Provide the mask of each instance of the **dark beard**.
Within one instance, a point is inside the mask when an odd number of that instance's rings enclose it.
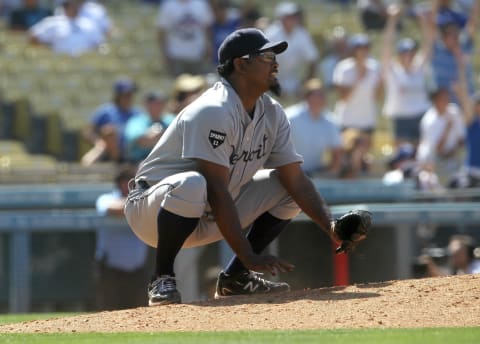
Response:
[[[282,92],[281,86],[279,82],[278,81],[271,85],[270,86],[269,91],[273,93],[275,96],[280,97]]]

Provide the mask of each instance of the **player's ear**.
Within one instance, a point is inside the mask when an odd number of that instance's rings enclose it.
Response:
[[[234,66],[235,70],[236,70],[241,73],[245,73],[246,71],[247,64],[247,60],[242,58],[235,58],[233,61]]]

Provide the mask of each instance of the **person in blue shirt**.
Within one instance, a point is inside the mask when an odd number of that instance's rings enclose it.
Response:
[[[52,15],[51,9],[39,6],[38,0],[23,0],[23,6],[11,12],[8,21],[8,27],[12,30],[25,31],[31,28],[35,24],[39,22],[44,18]]]
[[[432,31],[437,38],[434,43],[431,63],[433,70],[434,81],[437,88],[445,88],[449,90],[451,101],[458,103],[459,100],[454,89],[459,77],[459,66],[457,62],[456,55],[460,52],[471,57],[466,65],[468,91],[471,96],[474,92],[474,76],[472,63],[474,47],[474,38],[476,34],[480,12],[480,1],[475,1],[471,12],[467,21],[463,24],[453,17],[446,15],[437,9],[438,12],[434,19]]]
[[[122,77],[115,81],[113,87],[113,100],[102,105],[97,108],[92,116],[88,127],[86,131],[86,138],[92,145],[92,149],[85,154],[82,158],[82,164],[88,166],[99,161],[108,161],[123,162],[125,159],[125,142],[124,131],[127,121],[134,115],[141,113],[141,109],[134,106],[134,96],[137,90],[137,87],[134,81],[128,78]]]
[[[125,227],[119,227],[114,229],[99,227],[96,232],[96,248],[95,252],[96,272],[96,310],[111,310],[146,306],[147,302],[144,285],[148,282],[150,274],[148,262],[148,247],[136,237],[125,222]],[[128,192],[128,181],[134,177],[135,168],[129,165],[121,165],[114,179],[115,188],[110,192],[100,195],[96,201],[96,208],[98,216],[116,218],[120,219],[124,218],[123,208]]]
[[[240,14],[232,8],[229,0],[217,0],[212,2],[212,8],[214,15],[214,21],[211,27],[212,40],[213,44],[213,51],[217,51],[224,39],[231,33],[237,29],[241,26],[242,19]],[[216,65],[218,64],[218,58],[217,54],[212,54],[213,60],[213,64]]]
[[[125,129],[126,153],[126,159],[132,163],[138,163],[145,158],[161,136],[174,117],[174,115],[165,112],[165,108],[167,104],[167,99],[166,95],[160,92],[149,92],[145,97],[144,101],[145,107],[145,112],[134,115],[128,120]]]
[[[302,169],[310,176],[338,176],[341,168],[343,155],[341,134],[337,125],[332,120],[333,114],[328,111],[326,107],[326,91],[321,81],[314,77],[306,82],[303,89],[304,100],[285,109],[291,128],[292,140],[297,151],[303,158]],[[327,153],[330,157],[329,161],[326,161]]]

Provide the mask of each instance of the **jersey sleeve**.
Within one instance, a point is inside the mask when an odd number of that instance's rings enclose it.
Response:
[[[265,168],[275,168],[292,163],[299,162],[303,162],[302,157],[296,152],[291,135],[291,130],[289,122],[285,113],[278,105],[276,108],[276,112],[278,123],[277,130],[273,147],[269,157],[265,163]]]
[[[181,127],[183,141],[182,158],[189,159],[199,159],[211,162],[226,167],[230,167],[230,156],[232,152],[232,142],[234,130],[232,131],[233,123],[220,107],[208,107],[192,115],[186,114],[179,123]],[[193,109],[190,111],[197,111]]]

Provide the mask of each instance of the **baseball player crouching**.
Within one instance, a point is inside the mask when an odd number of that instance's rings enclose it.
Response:
[[[337,242],[341,242],[333,228],[329,210],[311,182],[301,170],[302,157],[297,154],[291,141],[289,124],[281,106],[265,92],[279,92],[277,76],[279,66],[275,57],[287,49],[287,42],[270,42],[260,30],[248,28],[235,31],[226,38],[218,50],[219,64],[217,70],[222,78],[181,112],[167,129],[149,155],[140,165],[135,178],[131,182],[129,196],[125,206],[125,213],[129,224],[139,238],[156,249],[156,273],[148,288],[149,305],[158,305],[182,302],[177,287],[173,268],[175,258],[182,247],[194,247],[225,239],[236,254],[225,269],[218,275],[216,297],[244,294],[271,293],[290,290],[288,283],[267,281],[255,271],[267,271],[273,274],[292,270],[294,266],[274,256],[261,253],[281,232],[291,220],[302,210]]]

